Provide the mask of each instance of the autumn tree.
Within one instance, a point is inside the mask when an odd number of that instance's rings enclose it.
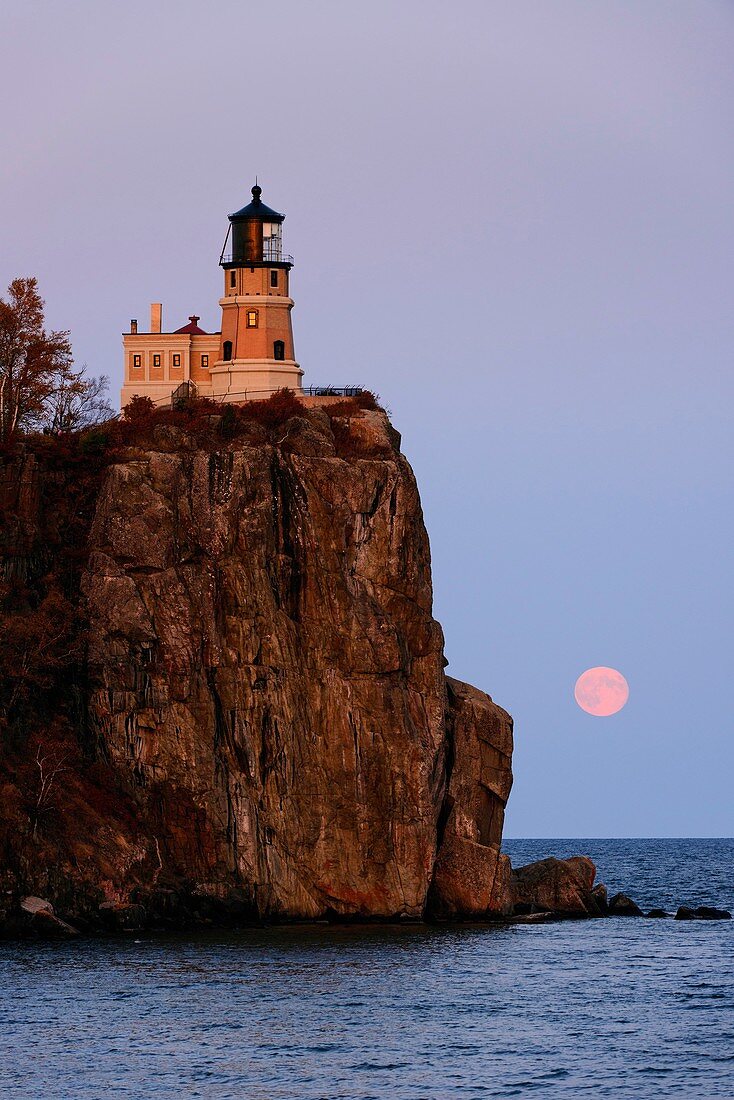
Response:
[[[54,432],[76,430],[112,415],[112,410],[103,397],[107,384],[106,379],[86,379],[83,371],[74,371],[69,333],[65,331],[46,331],[44,323],[44,303],[35,278],[17,278],[9,285],[7,299],[0,298],[0,442],[7,442],[21,432],[45,427]]]
[[[109,403],[105,396],[109,386],[109,379],[105,375],[95,378],[86,378],[83,369],[77,372],[70,371],[67,377],[63,378],[47,398],[43,427],[53,435],[81,430],[109,419],[115,415],[115,411]]]

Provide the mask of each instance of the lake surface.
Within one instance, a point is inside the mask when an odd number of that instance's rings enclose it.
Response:
[[[534,926],[390,927],[335,928],[315,926],[184,937],[157,936],[54,944],[0,944],[0,1095],[35,1100],[166,1097],[253,1100],[437,1100],[498,1097],[734,1098],[734,922],[681,922],[621,918]],[[644,907],[710,904],[734,909],[734,840],[538,840],[505,843],[515,865],[547,855],[590,854],[598,864],[600,879],[629,893]]]

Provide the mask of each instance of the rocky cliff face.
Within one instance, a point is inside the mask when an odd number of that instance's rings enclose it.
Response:
[[[5,574],[41,591],[47,562],[39,547],[51,529],[62,543],[72,506],[86,527],[77,582],[66,595],[81,620],[82,652],[52,689],[76,741],[43,815],[32,813],[38,787],[36,751],[45,752],[42,730],[26,743],[6,706],[3,878],[7,914],[22,893],[47,896],[66,917],[90,922],[132,912],[137,918],[216,919],[222,914],[273,919],[463,917],[502,914],[510,904],[508,861],[499,854],[504,807],[511,787],[511,720],[487,695],[445,677],[441,629],[431,615],[430,553],[415,480],[386,416],[379,410],[330,417],[319,408],[292,418],[269,433],[259,425],[228,443],[204,446],[180,429],[160,424],[145,443],[119,450],[80,503],[73,497],[74,469],[52,472],[42,458],[15,458],[5,463]]]

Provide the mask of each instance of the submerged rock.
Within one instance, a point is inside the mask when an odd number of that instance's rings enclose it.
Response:
[[[732,915],[730,911],[705,906],[701,906],[694,909],[686,906],[680,906],[675,915],[675,920],[728,920],[732,919]]]
[[[617,893],[609,900],[608,913],[611,916],[643,916],[642,910],[633,900],[623,893]]]
[[[656,919],[670,918],[671,914],[664,910],[659,908],[653,908],[646,914],[647,918],[658,918]]]

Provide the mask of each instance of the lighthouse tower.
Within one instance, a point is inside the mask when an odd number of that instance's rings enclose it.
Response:
[[[124,408],[135,395],[148,397],[159,406],[193,394],[221,401],[241,402],[269,398],[274,391],[286,387],[301,395],[302,371],[294,357],[291,311],[294,304],[289,295],[289,274],[294,261],[282,252],[282,224],[285,217],[262,203],[260,186],[252,187],[252,202],[228,217],[230,224],[220,262],[224,272],[224,296],[219,300],[222,311],[221,332],[207,332],[198,326],[199,316],[192,314],[188,324],[171,331],[164,331],[162,303],[151,303],[149,331],[140,331],[137,319],[131,319],[129,332],[123,334],[125,373],[120,406]]]
[[[220,301],[222,312],[221,334],[218,359],[210,369],[212,398],[241,401],[266,397],[283,386],[300,393],[302,370],[295,360],[291,316],[294,303],[289,294],[289,275],[294,260],[282,252],[282,225],[285,216],[268,207],[261,200],[262,189],[257,185],[252,188],[252,201],[229,217],[230,226],[220,260],[224,273],[224,295]]]

